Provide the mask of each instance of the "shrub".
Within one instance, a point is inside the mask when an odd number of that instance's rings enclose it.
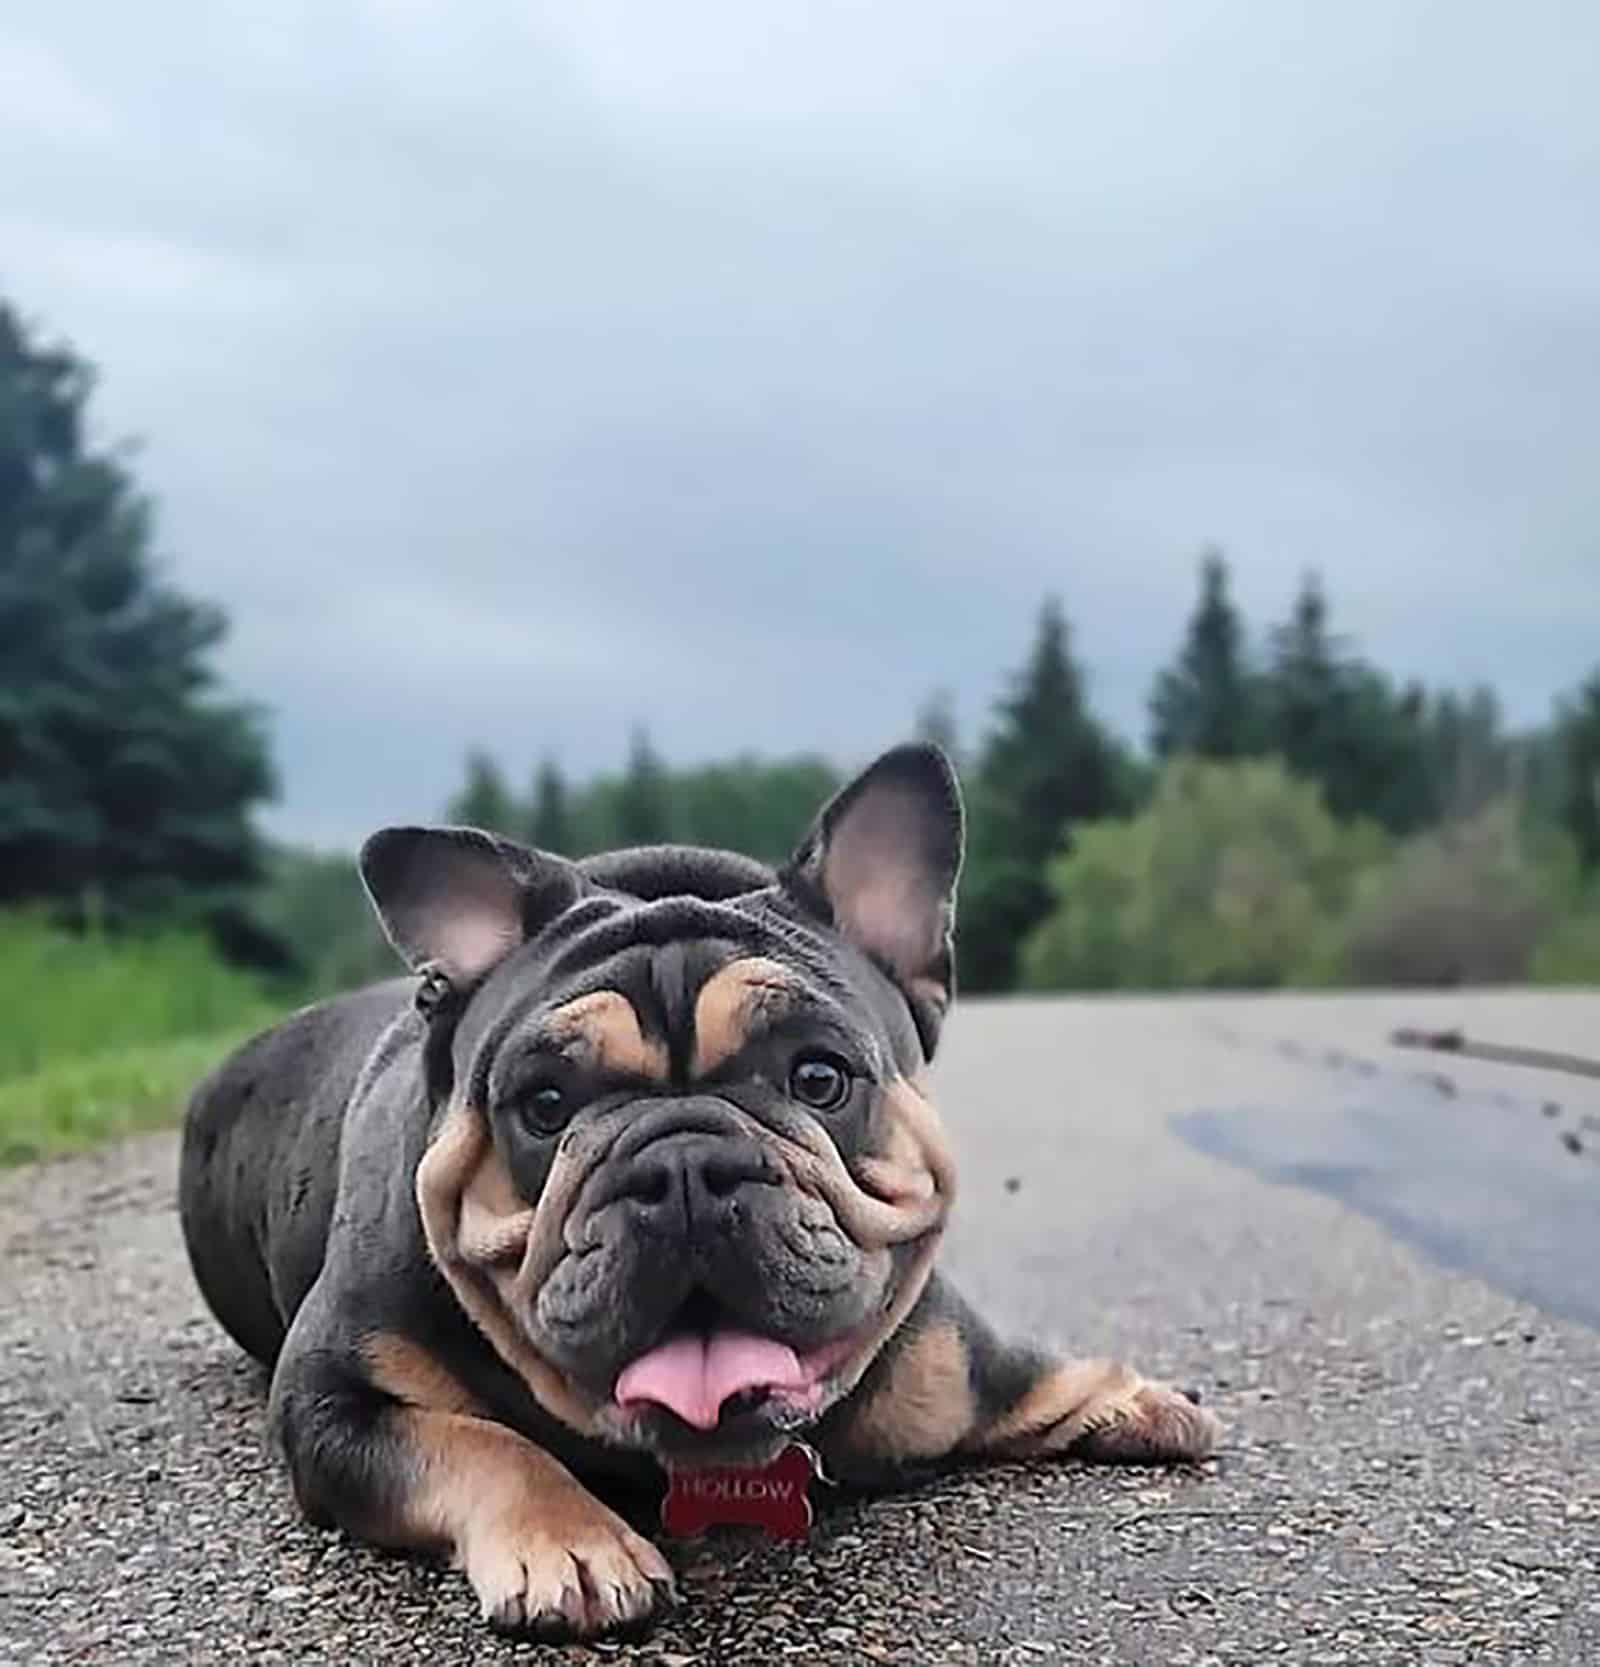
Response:
[[[1530,979],[1537,984],[1600,984],[1600,875],[1590,873],[1581,862],[1579,844],[1566,832],[1531,812],[1526,824],[1533,832],[1526,845],[1537,867],[1541,894],[1546,903],[1547,925],[1534,951],[1529,970]]]
[[[1514,804],[1500,799],[1473,816],[1408,841],[1387,865],[1363,878],[1344,933],[1343,966],[1352,981],[1363,984],[1426,986],[1524,982],[1531,974],[1537,949],[1556,912],[1552,896],[1552,870],[1534,861]]]
[[[1577,908],[1555,920],[1535,950],[1530,967],[1531,981],[1542,984],[1600,984],[1600,898],[1590,898]]]
[[[267,883],[257,902],[258,913],[269,929],[292,947],[304,972],[304,995],[321,996],[401,973],[402,963],[385,939],[359,879],[354,856],[283,847],[270,852]]]
[[[1369,824],[1339,824],[1328,812],[1316,786],[1293,779],[1277,761],[1218,763],[1181,758],[1164,769],[1149,807],[1132,821],[1106,822],[1076,831],[1074,850],[1051,867],[1054,910],[1023,948],[1023,979],[1028,988],[1258,988],[1330,981],[1337,970],[1337,924],[1360,873],[1383,857],[1385,837]]]

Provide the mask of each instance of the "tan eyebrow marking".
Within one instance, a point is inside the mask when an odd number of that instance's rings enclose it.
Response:
[[[616,990],[599,990],[562,1005],[547,1015],[541,1028],[550,1039],[563,1046],[574,1046],[584,1053],[584,1063],[600,1070],[665,1082],[669,1074],[668,1052],[663,1042],[646,1038],[633,1002]]]
[[[790,970],[767,957],[745,957],[730,962],[706,980],[699,993],[694,1009],[695,1047],[691,1067],[693,1076],[704,1076],[733,1056],[750,1038],[752,1023],[759,1016],[790,1005],[800,994],[800,982]]]

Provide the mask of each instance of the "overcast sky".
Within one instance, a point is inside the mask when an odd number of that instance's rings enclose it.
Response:
[[[1600,656],[1600,11],[1591,0],[1205,0],[924,0],[534,4],[512,0],[192,0],[59,0],[0,18],[0,291],[102,366],[101,431],[141,437],[140,470],[161,504],[161,545],[182,584],[229,607],[228,681],[270,707],[285,790],[273,828],[327,843],[440,808],[474,739],[522,773],[547,748],[576,773],[616,763],[638,718],[673,758],[818,747],[851,760],[901,736],[927,688],[951,684],[969,733],[1024,650],[1041,593],[1063,594],[1100,708],[1129,734],[1190,602],[1199,547],[1222,544],[1254,620],[1282,615],[1302,568],[1323,570],[1339,624],[1396,673],[1496,684],[1515,720],[1534,720]]]

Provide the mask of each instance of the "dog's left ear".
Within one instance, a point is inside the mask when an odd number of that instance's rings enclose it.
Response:
[[[926,1053],[931,1056],[941,1020],[954,994],[953,935],[956,890],[963,852],[963,811],[958,783],[947,756],[935,745],[916,744],[897,747],[881,756],[827,805],[783,875],[785,886],[889,972],[909,998]]]

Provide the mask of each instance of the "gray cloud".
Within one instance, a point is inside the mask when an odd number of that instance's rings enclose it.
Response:
[[[1064,594],[1103,709],[1137,733],[1149,677],[1180,627],[1201,542],[1223,543],[1256,619],[1280,615],[1303,567],[1325,571],[1341,625],[1397,672],[1496,683],[1517,719],[1532,720],[1600,654],[1600,475],[1592,461],[1600,362],[1600,125],[1587,76],[1600,28],[1588,4],[1274,6],[814,5],[789,14],[705,0],[664,9],[596,0],[559,18],[519,5],[330,0],[269,8],[159,0],[131,12],[71,1],[0,27],[0,287],[106,367],[101,422],[138,435],[176,575],[233,611],[228,677],[275,709],[286,793],[274,826],[328,841],[439,806],[472,739],[519,766],[552,747],[576,770],[614,762],[636,717],[675,755],[813,746],[856,757],[898,734],[927,686],[950,682],[972,727],[1023,648],[1041,591]]]

